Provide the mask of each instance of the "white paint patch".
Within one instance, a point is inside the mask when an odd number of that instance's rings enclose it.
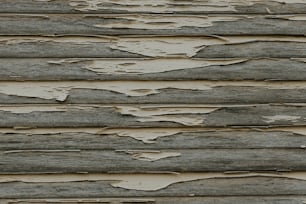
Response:
[[[0,128],[0,133],[9,133],[11,134],[16,133],[30,135],[41,135],[52,134],[75,133],[82,133],[95,134],[103,136],[112,135],[116,135],[122,137],[129,137],[149,144],[151,143],[155,143],[157,138],[177,135],[175,134],[186,132],[216,131],[219,129],[209,128],[131,128],[127,129],[121,128],[117,128],[113,129],[109,128],[18,128],[20,129],[12,128]],[[226,131],[222,129],[218,131]]]
[[[108,130],[108,129],[100,131],[99,133],[102,134],[115,134],[122,137],[130,137],[141,141],[145,143],[155,143],[157,138],[174,135],[179,133],[187,131],[188,130],[180,129],[173,129],[157,128],[153,128],[147,129],[140,128],[136,129],[122,129],[124,130],[116,129],[112,129]]]
[[[98,24],[94,25],[95,27],[108,28],[118,28],[141,29],[147,29],[151,30],[158,29],[180,29],[183,27],[208,27],[213,26],[213,23],[218,22],[225,22],[236,21],[253,17],[245,16],[198,16],[186,15],[182,16],[178,15],[157,16],[151,15],[126,15],[122,16],[118,15],[118,17],[112,17],[112,18],[123,21],[121,22],[105,22],[102,24]]]
[[[181,155],[180,153],[176,152],[168,152],[154,151],[136,150],[118,150],[116,151],[123,152],[124,152],[131,155],[133,159],[138,160],[144,161],[148,161],[153,162],[158,160],[167,158],[172,157],[177,157]]]
[[[140,96],[144,96],[154,94],[158,94],[160,89],[172,88],[176,89],[197,90],[207,90],[212,89],[204,84],[197,83],[191,82],[178,83],[168,82],[138,82],[140,81],[130,82],[127,81],[123,82],[115,82],[117,81],[109,82],[86,82],[82,81],[78,82],[66,82],[60,81],[62,82],[13,82],[15,83],[0,82],[0,93],[8,95],[28,97],[38,98],[52,100],[50,99],[55,99],[58,101],[65,101],[69,95],[69,92],[73,89],[83,89],[104,90],[111,91],[135,97]]]
[[[306,127],[280,127],[282,128],[277,128],[265,129],[265,131],[277,131],[290,132],[302,135],[305,135],[306,137]]]
[[[147,96],[148,95],[159,94],[161,90],[166,89],[190,90],[205,91],[218,87],[227,87],[231,86],[248,87],[257,87],[269,89],[306,89],[306,82],[301,81],[297,82],[260,82],[248,81],[238,82],[232,81],[228,82],[218,81],[185,81],[181,82],[175,81],[102,81],[61,81],[59,82],[0,82],[0,93],[13,96],[17,96],[39,98],[49,100],[55,99],[55,100],[63,102],[67,99],[71,90],[78,89],[104,90],[118,93],[133,97]]]
[[[273,116],[262,116],[265,120],[265,122],[269,123],[273,123],[277,121],[285,121],[296,122],[299,118],[300,120],[301,116],[297,116],[281,115],[277,115]]]
[[[206,114],[214,111],[220,108],[198,107],[194,108],[188,107],[160,107],[162,106],[149,107],[141,106],[143,107],[121,106],[116,106],[118,112],[124,115],[131,115],[137,117],[137,121],[142,122],[173,122],[181,124],[188,126],[193,126],[202,125],[204,121],[204,116],[202,115],[198,116],[194,114]]]
[[[216,66],[221,65],[221,66],[244,62],[248,59],[238,59],[230,60],[226,59],[222,60],[210,60],[188,59],[144,59],[146,60],[138,59],[133,59],[105,60],[107,59],[99,60],[94,60],[88,61],[87,65],[84,68],[97,73],[102,74],[117,74],[119,75],[138,74],[161,73],[164,72],[177,70],[190,69],[201,67]]]
[[[281,173],[277,174],[269,173],[239,173],[235,174],[213,173],[188,173],[158,174],[53,174],[45,175],[47,174],[29,175],[0,175],[0,182],[13,182],[15,181],[31,183],[46,183],[63,182],[86,181],[112,181],[111,185],[114,187],[122,188],[130,190],[149,191],[156,191],[167,187],[173,184],[177,183],[193,181],[205,179],[220,178],[245,178],[257,176],[261,176],[273,178],[285,178],[302,180],[306,180],[306,172],[290,172],[286,173]]]
[[[268,41],[275,42],[279,41],[284,42],[306,42],[306,37],[271,36],[241,36],[217,37],[219,36],[211,37],[148,37],[138,38],[132,37],[116,38],[112,38],[101,36],[97,37],[59,37],[55,38],[41,37],[27,37],[29,38],[21,37],[0,37],[0,43],[7,45],[23,43],[44,43],[48,42],[59,43],[71,43],[77,45],[88,45],[92,46],[96,43],[104,43],[103,46],[122,51],[137,54],[148,57],[191,57],[197,54],[197,52],[204,48],[205,46],[244,43],[255,42],[259,41],[264,42]]]
[[[306,21],[306,15],[278,15],[271,17],[274,18],[283,19],[287,20],[298,21]]]

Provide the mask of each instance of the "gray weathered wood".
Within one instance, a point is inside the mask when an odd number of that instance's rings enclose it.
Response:
[[[263,204],[261,203],[270,204],[304,204],[306,197],[304,196],[287,196],[237,196],[199,197],[195,196],[183,197],[147,197],[142,199],[138,197],[118,198],[91,198],[65,199],[52,199],[48,198],[36,199],[0,199],[0,204],[12,204],[16,203],[21,204],[35,204],[39,203],[46,204],[52,203],[53,204],[59,203],[66,204],[75,204],[76,202],[79,204],[85,203],[96,204],[111,204],[115,202],[118,204],[168,204],[173,203],[180,204],[184,204],[188,203],[193,204],[217,204],[246,204],[244,203],[252,204]]]
[[[168,0],[160,1],[140,0],[136,1],[130,0],[122,2],[113,0],[101,1],[103,0],[98,1],[58,0],[47,1],[27,0],[2,0],[1,5],[0,12],[5,13],[181,13],[196,14],[219,13],[232,13],[239,14],[243,13],[251,14],[249,13],[266,14],[286,14],[305,13],[306,9],[305,2],[301,3],[294,1],[271,0],[255,1],[251,0],[239,1],[224,1],[220,0],[214,1],[199,1],[195,0],[189,1],[176,1]],[[90,2],[92,6],[88,6]]]
[[[238,149],[189,149],[163,150],[155,152],[151,150],[132,150],[128,149],[108,150],[34,150],[13,150],[0,152],[0,161],[1,167],[0,174],[18,174],[41,173],[68,173],[87,172],[91,173],[112,172],[122,172],[126,173],[145,172],[213,172],[238,171],[302,171],[306,170],[306,150],[300,149]],[[154,160],[156,157],[163,156],[164,153],[164,158]]]
[[[204,57],[215,58],[222,57],[220,58],[227,57],[248,57],[252,58],[261,57],[277,57],[281,58],[292,57],[301,57],[306,55],[305,48],[306,43],[294,42],[277,42],[267,41],[265,42],[253,42],[237,44],[219,45],[214,45],[208,46],[199,51],[195,57],[200,57],[198,58]]]
[[[223,196],[244,196],[257,196],[257,199],[264,198],[261,196],[283,196],[290,198],[289,196],[305,196],[306,188],[306,181],[282,178],[258,177],[250,177],[252,178],[215,179],[211,179],[173,184],[166,188],[156,191],[150,191],[128,190],[120,188],[115,188],[110,185],[110,181],[83,182],[41,183],[29,183],[17,182],[1,183],[0,194],[1,198],[67,198],[79,198],[116,197],[120,195],[122,197],[140,197],[163,196],[190,196],[190,194],[194,194],[197,196]],[[280,203],[276,201],[275,203]]]
[[[185,57],[208,58],[237,58],[241,57],[246,58],[266,57],[281,58],[297,58],[306,56],[306,37],[285,37],[247,36],[234,36],[225,38],[213,37],[135,37],[125,38],[103,37],[0,37],[0,57],[10,58],[45,57],[80,57],[97,58],[101,57],[110,58],[170,57]]]
[[[167,135],[167,129],[162,130],[148,129],[143,129],[143,137],[144,143],[141,139],[133,138],[133,132],[130,128],[131,136],[118,136],[126,130],[117,130],[118,133],[109,133],[101,131],[97,134],[84,132],[84,130],[73,130],[72,128],[71,132],[51,133],[31,133],[31,129],[23,133],[0,133],[1,142],[0,145],[0,150],[55,150],[53,149],[64,150],[78,149],[87,150],[105,150],[128,149],[145,149],[149,150],[176,149],[194,149],[209,148],[228,149],[271,148],[301,148],[306,145],[305,140],[306,136],[301,134],[295,133],[289,130],[271,130],[267,131],[261,130],[256,131],[248,129],[242,130],[211,130],[203,131],[189,130],[185,132],[179,129],[175,129],[173,135],[157,137],[156,139],[145,139],[147,134],[165,131],[165,135]],[[140,129],[135,129],[134,134],[142,135],[137,132]]]
[[[297,106],[266,105],[257,105],[226,107],[218,106],[214,108],[210,107],[200,107],[183,105],[173,107],[169,105],[159,106],[155,105],[147,106],[97,106],[99,105],[52,106],[48,105],[44,106],[35,105],[37,106],[3,107],[0,108],[0,127],[93,127],[181,127],[186,126],[211,127],[238,126],[297,126],[306,125],[306,106],[296,107]]]
[[[299,16],[290,15],[278,16],[269,15],[265,16],[261,15],[212,15],[208,16],[198,15],[137,15],[133,14],[129,15],[73,15],[37,14],[0,14],[0,35],[85,35],[170,35],[204,36],[207,35],[304,35],[306,32],[305,23],[306,17],[302,18]]]
[[[33,59],[13,58],[2,58],[0,61],[0,80],[7,81],[20,81],[29,80],[33,81],[56,80],[101,80],[105,81],[110,80],[286,80],[305,80],[306,76],[306,63],[298,59],[247,59],[243,60],[239,63],[234,63],[240,61],[233,59],[225,60],[211,59],[207,60],[201,59],[131,59],[92,59],[88,58],[72,59],[61,59],[57,58],[53,59],[37,58]],[[115,69],[114,65],[118,65],[121,69]],[[91,65],[100,62],[97,67]],[[166,69],[168,66],[172,68],[169,70]],[[231,60],[233,60],[233,64],[230,64]],[[159,65],[160,61],[164,65]],[[161,71],[160,68],[166,68]],[[178,65],[185,64],[181,66]]]
[[[275,103],[302,103],[306,102],[306,83],[302,82],[247,82],[225,82],[203,81],[182,81],[178,82],[152,81],[141,82],[137,81],[111,82],[83,82],[77,81],[73,82],[63,81],[59,82],[0,82],[0,104],[33,104],[42,103],[93,104],[252,104]]]

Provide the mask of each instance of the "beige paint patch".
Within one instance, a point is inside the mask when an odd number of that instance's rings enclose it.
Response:
[[[270,173],[239,173],[235,174],[215,173],[185,173],[177,174],[179,173],[167,174],[100,174],[57,174],[17,175],[0,175],[0,182],[12,182],[16,181],[30,183],[44,183],[84,181],[110,181],[112,186],[115,187],[131,190],[150,191],[154,191],[162,189],[176,183],[186,182],[200,180],[204,179],[221,178],[244,178],[257,176],[261,176],[275,178],[285,178],[302,180],[306,180],[306,172],[288,172],[286,173],[280,173],[276,174]]]
[[[161,90],[166,89],[192,90],[205,91],[218,87],[227,87],[231,86],[246,87],[260,87],[270,89],[306,89],[306,82],[301,81],[299,82],[261,82],[247,81],[239,82],[231,81],[233,82],[213,81],[186,81],[182,82],[172,81],[100,81],[61,81],[59,82],[0,82],[0,93],[12,96],[17,96],[39,98],[49,100],[65,101],[68,97],[71,90],[78,89],[82,89],[101,90],[110,91],[126,95],[127,96],[137,97],[151,95],[160,93]]]
[[[157,128],[147,129],[139,128],[137,129],[126,129],[122,130],[118,129],[103,130],[98,133],[103,134],[107,134],[105,135],[111,134],[115,134],[121,137],[130,137],[141,141],[145,143],[155,143],[157,138],[168,136],[171,136],[188,130],[180,129],[175,129]]]
[[[276,16],[272,16],[268,18],[275,18],[288,20],[297,21],[305,21],[306,19],[306,15],[274,15]]]
[[[197,52],[204,48],[205,46],[214,45],[245,43],[260,41],[269,41],[273,42],[277,41],[286,42],[306,42],[306,37],[271,36],[239,36],[217,37],[219,36],[211,37],[147,37],[137,38],[133,37],[115,38],[111,38],[103,36],[97,37],[56,37],[58,38],[38,37],[34,38],[32,37],[24,38],[26,37],[0,37],[0,43],[7,45],[23,43],[39,43],[41,44],[49,42],[64,43],[72,43],[76,45],[92,45],[96,43],[104,43],[106,47],[131,53],[142,55],[148,57],[191,57],[197,54]]]
[[[177,89],[204,90],[208,90],[212,88],[203,84],[196,83],[196,87],[193,82],[176,83],[170,82],[141,82],[137,81],[127,82],[84,82],[83,81],[77,82],[66,82],[60,81],[62,82],[13,82],[15,83],[0,82],[0,93],[16,96],[31,97],[35,98],[48,99],[55,99],[58,101],[65,101],[69,95],[69,92],[73,89],[83,89],[104,90],[111,91],[127,95],[128,96],[144,96],[154,94],[158,94],[160,89],[173,88]]]
[[[306,42],[306,37],[297,38],[299,37],[288,37],[280,36],[276,37],[262,36],[231,36],[229,37],[224,37],[220,38],[216,37],[196,37],[198,38],[190,37],[189,38],[183,37],[175,37],[177,38],[169,37],[149,38],[135,39],[129,38],[121,39],[110,45],[110,48],[123,51],[146,56],[151,57],[191,57],[195,56],[198,52],[207,46],[212,45],[232,44],[247,43],[261,41],[268,41],[275,42],[273,41],[290,42]]]
[[[143,161],[148,161],[152,162],[163,159],[171,157],[177,157],[181,155],[181,153],[177,152],[166,152],[156,151],[138,150],[118,150],[116,151],[123,152],[124,152],[131,155],[133,159]]]
[[[193,114],[206,114],[214,111],[220,108],[199,107],[195,108],[187,107],[164,107],[160,106],[150,107],[141,106],[137,107],[127,106],[116,106],[117,111],[124,115],[131,115],[137,117],[137,121],[142,122],[172,122],[182,124],[188,126],[195,126],[203,124],[204,118],[202,115],[198,116]]]
[[[150,15],[128,15],[120,16],[116,17],[112,17],[112,18],[123,21],[121,22],[105,22],[102,24],[98,24],[94,25],[95,27],[108,28],[118,28],[141,29],[153,29],[151,30],[158,29],[179,29],[183,27],[208,27],[213,26],[214,23],[219,22],[225,22],[236,21],[253,17],[248,16],[205,16],[183,15],[185,16],[177,15],[158,16]]]
[[[301,116],[297,116],[281,115],[277,115],[273,116],[261,116],[265,119],[264,121],[268,123],[273,123],[277,121],[285,121],[296,122],[299,118],[300,120]]]
[[[100,60],[96,60],[92,60],[87,62],[87,64],[84,68],[97,73],[102,74],[116,74],[120,75],[137,74],[161,73],[163,72],[179,70],[188,69],[193,69],[193,68],[224,65],[229,65],[244,62],[248,59],[239,59],[209,60],[187,59],[144,59],[146,60],[138,59],[131,59],[105,60],[107,59]]]
[[[298,134],[303,135],[305,135],[306,137],[306,127],[282,127],[280,128],[273,128],[262,130],[265,131],[278,131],[289,132]]]

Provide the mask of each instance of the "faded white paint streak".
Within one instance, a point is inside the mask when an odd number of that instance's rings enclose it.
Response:
[[[284,121],[295,122],[299,119],[301,119],[301,116],[297,116],[283,115],[276,115],[272,116],[261,116],[264,118],[265,122],[269,123],[273,123],[277,121]]]
[[[152,107],[138,106],[140,107],[133,106],[135,107],[129,106],[117,106],[117,111],[124,115],[131,115],[137,117],[138,122],[172,122],[182,124],[188,126],[195,126],[203,124],[204,119],[202,115],[201,116],[193,115],[196,114],[206,114],[218,110],[218,108],[200,107],[202,108],[182,107],[170,107],[172,106],[166,107],[158,106]]]
[[[236,7],[241,6],[251,6],[257,3],[266,3],[262,0],[222,0],[214,1],[216,0],[194,1],[186,1],[158,0],[151,1],[149,0],[123,0],[119,1],[115,0],[70,0],[69,5],[76,10],[83,11],[93,11],[107,9],[124,11],[135,12],[146,12],[161,13],[184,12],[188,11],[199,12],[217,12],[236,11]],[[269,2],[288,3],[288,4],[295,3],[305,3],[305,0],[272,0]]]
[[[17,96],[31,97],[45,99],[55,99],[58,101],[65,101],[69,95],[69,91],[73,89],[83,89],[104,90],[111,91],[127,95],[128,96],[144,96],[154,94],[158,94],[160,89],[171,88],[179,89],[200,90],[207,90],[212,89],[204,84],[195,83],[198,85],[196,85],[192,82],[177,83],[169,82],[162,82],[164,83],[156,82],[115,82],[85,82],[81,81],[77,82],[65,82],[61,81],[62,82],[13,82],[15,83],[0,82],[0,93]]]
[[[191,57],[197,54],[197,52],[204,48],[205,46],[244,43],[261,41],[263,42],[267,41],[276,42],[306,42],[306,37],[273,36],[239,36],[217,37],[219,36],[211,37],[140,37],[142,38],[128,37],[121,38],[113,37],[100,36],[98,37],[59,37],[55,38],[41,37],[0,37],[0,43],[7,45],[26,43],[39,43],[41,44],[50,42],[57,43],[71,43],[77,45],[85,45],[92,46],[96,43],[103,43],[107,47],[114,49],[145,56],[148,57]]]
[[[118,28],[141,29],[179,29],[183,27],[208,27],[212,26],[216,22],[221,22],[236,21],[253,17],[248,16],[193,16],[185,16],[187,15],[182,16],[178,15],[165,16],[143,15],[125,15],[122,18],[119,14],[119,17],[111,17],[122,21],[123,22],[105,22],[102,24],[98,24],[94,25],[95,27],[108,28]]]
[[[181,153],[177,152],[163,152],[159,151],[137,150],[118,150],[116,151],[123,152],[124,152],[131,155],[133,159],[139,160],[142,161],[148,161],[153,162],[158,160],[167,158],[172,157],[177,157],[181,155]]]
[[[170,173],[158,174],[160,173],[152,174],[94,174],[53,174],[19,175],[0,175],[0,182],[13,182],[15,181],[31,183],[44,183],[63,182],[86,181],[110,181],[112,186],[131,190],[154,191],[162,189],[167,187],[172,184],[191,181],[216,178],[244,178],[257,176],[261,176],[275,178],[286,178],[302,180],[306,180],[306,172],[290,172],[286,173],[239,173],[235,174],[217,173]]]
[[[221,66],[239,63],[247,61],[247,59],[235,59],[213,60],[191,59],[143,59],[145,60],[139,59],[130,59],[108,60],[104,59],[102,60],[96,59],[98,60],[93,60],[87,61],[86,65],[84,68],[97,73],[102,74],[116,74],[120,75],[137,74],[161,73],[163,72],[195,68],[213,66]]]
[[[54,99],[58,101],[65,101],[69,95],[70,91],[74,89],[86,89],[110,91],[134,97],[151,95],[160,93],[164,89],[194,90],[205,91],[218,87],[257,87],[271,89],[306,89],[306,82],[301,81],[297,82],[271,82],[237,81],[239,82],[231,81],[227,82],[219,81],[185,81],[181,82],[173,81],[108,81],[91,81],[61,81],[59,82],[0,82],[0,93],[13,96],[19,96],[37,98],[50,100]]]

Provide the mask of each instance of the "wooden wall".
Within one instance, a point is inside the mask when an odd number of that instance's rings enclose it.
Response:
[[[62,0],[0,0],[0,204],[44,203],[139,204],[233,204],[304,204],[306,200],[306,0]]]

